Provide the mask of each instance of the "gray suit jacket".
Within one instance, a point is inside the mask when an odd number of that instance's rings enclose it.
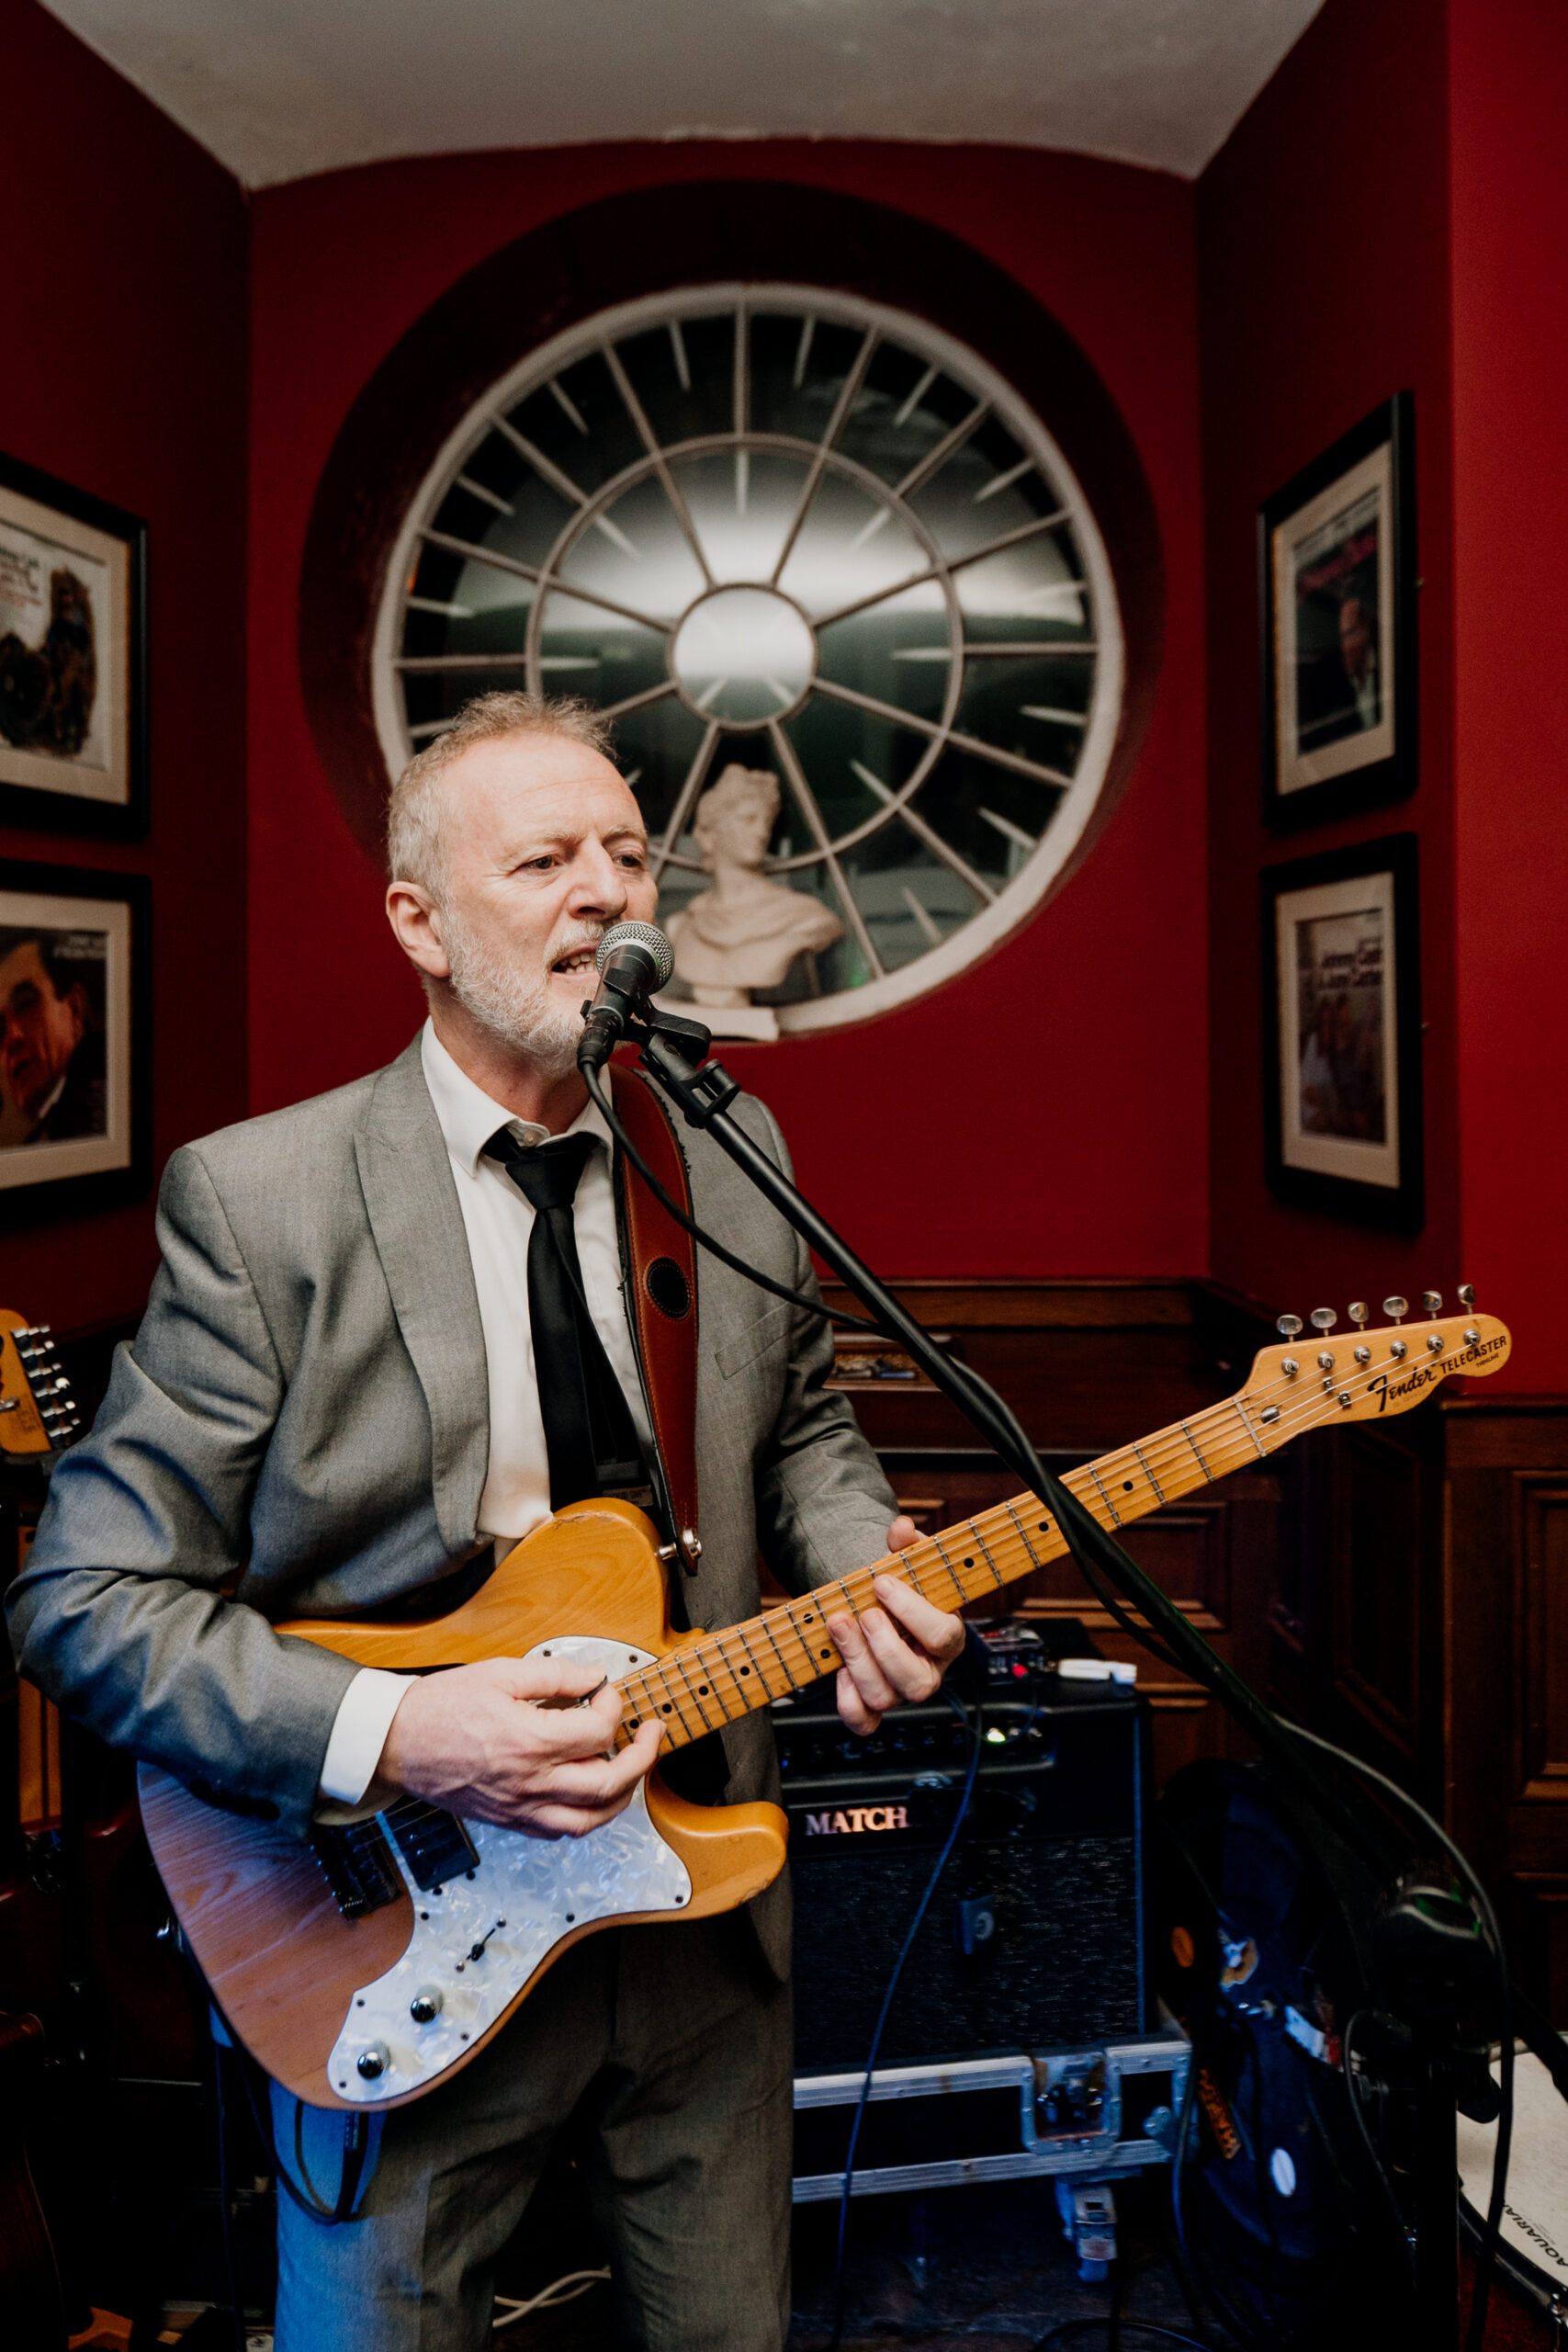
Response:
[[[346,1088],[186,1146],[168,1163],[158,1208],[163,1262],[135,1342],[118,1349],[108,1393],[91,1435],[60,1461],[28,1568],[8,1597],[19,1668],[105,1741],[135,1751],[239,1810],[265,1812],[305,1835],[336,1709],[355,1669],[346,1660],[271,1629],[279,1617],[360,1611],[409,1594],[475,1556],[488,1451],[488,1380],[477,1296],[449,1158],[423,1079],[417,1039],[391,1066]],[[793,1590],[827,1581],[882,1554],[894,1498],[842,1396],[822,1389],[832,1345],[824,1323],[786,1306],[699,1250],[697,1440],[703,1558],[686,1590],[693,1623],[729,1624],[758,1609],[757,1550]],[[739,1254],[798,1290],[814,1287],[807,1249],[705,1134],[682,1131],[697,1219]],[[772,1736],[764,1715],[725,1731],[735,1803],[777,1790]],[[781,1973],[787,1963],[788,1903],[780,1888],[752,1907],[764,1954]],[[783,1137],[760,1102],[741,1096],[736,1111],[754,1137],[787,1167]]]

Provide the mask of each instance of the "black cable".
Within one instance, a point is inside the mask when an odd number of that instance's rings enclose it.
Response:
[[[1171,2158],[1171,2207],[1176,2243],[1179,2283],[1195,2326],[1202,2331],[1204,2324],[1195,2265],[1188,2246],[1183,2197],[1183,2176],[1194,2122],[1200,2067],[1200,2052],[1196,2037],[1189,2037],[1189,2062]]]
[[[951,1360],[960,1381],[988,1412],[996,1412],[1025,1458],[1034,1461],[1038,1478],[1048,1491],[1044,1498],[1055,1516],[1072,1560],[1097,1600],[1130,1641],[1145,1648],[1161,1664],[1186,1679],[1186,1671],[1150,1626],[1138,1626],[1097,1566],[1079,1548],[1060,1504],[1061,1483],[1047,1471],[1012,1408],[965,1363]],[[1077,1498],[1069,1497],[1069,1508]]]
[[[947,1837],[923,1892],[887,1981],[865,2064],[864,2074],[849,2135],[840,2205],[834,2278],[834,2319],[828,2352],[840,2352],[844,2317],[844,2269],[847,2225],[856,2149],[885,2027],[901,1975],[917,1935],[953,1851],[970,1804],[981,1755],[980,1717],[984,1700],[976,1703],[976,1720],[973,1724],[962,1702],[944,1687],[942,1695],[960,1719],[969,1742],[969,1755],[962,1797]],[[977,1645],[980,1638],[971,1632],[967,1640]]]
[[[345,2116],[339,2190],[335,2205],[330,2206],[316,2197],[303,2160],[303,2103],[296,2099],[296,2140],[305,2192],[296,2184],[280,2157],[272,2121],[267,2077],[241,2044],[231,2043],[256,2138],[272,2167],[272,2177],[295,2205],[311,2220],[324,2225],[335,2225],[354,2218],[354,2203],[359,2192],[368,2144],[369,2115],[357,2109]],[[256,2076],[263,2084],[262,2099],[257,2101]]]
[[[1157,2337],[1162,2340],[1191,2348],[1191,2352],[1210,2352],[1210,2347],[1196,2338],[1159,2324],[1128,2317],[1120,2321],[1120,2330]],[[1031,2352],[1053,2352],[1074,2333],[1087,2329],[1108,2326],[1109,2323],[1097,2317],[1069,2319],[1057,2324],[1034,2343]]]
[[[586,1069],[582,1073],[592,1098],[619,1146],[661,1206],[689,1236],[712,1255],[758,1286],[809,1315],[892,1337],[875,1320],[846,1310],[829,1308],[822,1300],[814,1300],[759,1272],[706,1233],[672,1200],[628,1136],[596,1073]]]
[[[220,2231],[226,2280],[229,2291],[235,2352],[246,2352],[246,2331],[241,2304],[232,2234],[233,2217],[230,2192],[227,2121],[223,2083],[223,2048],[214,2033],[211,2044],[214,2072],[220,2208]]]
[[[1341,2049],[1348,2098],[1356,2128],[1391,2213],[1411,2278],[1415,2282],[1415,2265],[1405,2221],[1385,2166],[1374,2144],[1362,2110],[1354,2067],[1354,2038],[1357,2026],[1373,2013],[1362,2008],[1352,2015],[1341,2037]]]
[[[1339,1760],[1371,1782],[1418,1822],[1448,1855],[1472,1894],[1497,1972],[1500,2045],[1500,2107],[1488,2212],[1477,2252],[1474,2284],[1465,2352],[1482,2352],[1491,2281],[1500,2238],[1511,2149],[1515,2086],[1511,1979],[1497,1918],[1484,1886],[1461,1849],[1431,1815],[1395,1782],[1351,1753],[1281,1717],[1282,1727]]]

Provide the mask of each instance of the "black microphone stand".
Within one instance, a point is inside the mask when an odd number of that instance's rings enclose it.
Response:
[[[618,1029],[693,1126],[706,1132],[953,1404],[1055,1519],[1091,1590],[1112,1583],[1179,1666],[1217,1699],[1298,1794],[1385,1883],[1390,1874],[1389,1849],[1265,1702],[1220,1658],[1180,1611],[1065,1487],[1048,1473],[1011,1409],[942,1350],[728,1112],[742,1089],[720,1064],[707,1058],[712,1034],[699,1024],[641,1001],[627,1006]],[[1416,2173],[1416,2278],[1410,2315],[1424,2323],[1421,2341],[1433,2352],[1459,2345],[1453,2073],[1438,2038],[1428,2037],[1416,2080],[1421,2160]],[[1538,2036],[1520,2019],[1533,2046]]]

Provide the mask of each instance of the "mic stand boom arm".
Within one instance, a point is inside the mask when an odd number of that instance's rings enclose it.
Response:
[[[1245,1681],[1219,1657],[1182,1612],[1066,1487],[1048,1474],[1011,1410],[944,1352],[730,1114],[728,1107],[742,1090],[722,1065],[707,1059],[708,1033],[697,1023],[655,1011],[651,1023],[629,1022],[626,1035],[692,1125],[705,1130],[948,1399],[955,1405],[1019,1479],[1055,1515],[1074,1559],[1092,1589],[1102,1577],[1116,1586],[1179,1668],[1213,1694],[1350,1846],[1381,1872],[1389,1857],[1323,1771]]]

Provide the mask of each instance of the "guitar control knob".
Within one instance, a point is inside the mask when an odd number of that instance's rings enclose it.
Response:
[[[1422,1306],[1427,1316],[1435,1317],[1440,1314],[1443,1303],[1441,1295],[1432,1291],[1427,1291],[1422,1294]]]
[[[389,2065],[390,2054],[385,2043],[376,2041],[363,2050],[356,2060],[356,2070],[364,2080],[372,2081],[379,2079]]]
[[[1396,1324],[1402,1321],[1409,1310],[1406,1299],[1399,1295],[1386,1297],[1382,1304],[1384,1313]]]
[[[415,2023],[423,2026],[434,2022],[444,2007],[444,1995],[438,1987],[423,1986],[416,1991],[410,2002],[410,2016]]]
[[[1303,1328],[1302,1320],[1299,1317],[1290,1314],[1284,1314],[1277,1318],[1276,1328],[1284,1340],[1291,1340],[1299,1335]]]

